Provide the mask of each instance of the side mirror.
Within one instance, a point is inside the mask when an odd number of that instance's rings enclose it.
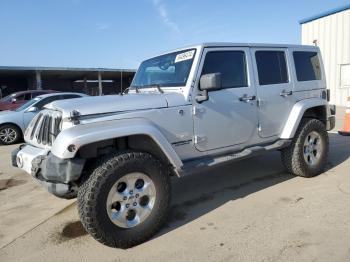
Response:
[[[11,103],[13,104],[17,102],[17,99],[16,98],[12,98]]]
[[[200,90],[212,91],[219,90],[222,88],[221,77],[221,73],[213,73],[209,74],[206,74],[201,76],[200,81]]]
[[[29,112],[36,112],[40,110],[36,107],[34,106],[32,107],[31,107],[26,111]]]

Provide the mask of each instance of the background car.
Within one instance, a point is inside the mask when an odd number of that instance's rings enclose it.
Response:
[[[24,104],[20,107],[14,110],[0,112],[0,143],[6,145],[13,144],[18,142],[22,139],[24,132],[26,128],[37,113],[42,110],[44,106],[54,101],[59,100],[77,98],[87,96],[87,95],[79,93],[54,93],[52,94],[40,95]]]
[[[28,101],[40,95],[52,93],[54,93],[58,91],[50,90],[27,90],[29,91],[25,91],[17,92],[0,99],[0,111],[9,110],[13,110],[19,107]]]

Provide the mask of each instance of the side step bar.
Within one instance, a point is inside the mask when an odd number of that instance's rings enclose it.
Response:
[[[276,150],[288,146],[292,140],[280,140],[272,144],[265,146],[256,146],[244,149],[243,151],[232,153],[227,154],[218,156],[206,157],[185,162],[183,167],[179,173],[180,176],[183,176],[191,174],[200,169],[204,169],[229,162],[243,159],[251,157],[267,151]]]

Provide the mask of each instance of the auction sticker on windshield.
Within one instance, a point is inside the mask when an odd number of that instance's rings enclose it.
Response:
[[[192,51],[188,51],[183,53],[178,54],[175,59],[175,63],[181,62],[187,60],[192,59],[194,55],[195,51],[196,50],[190,50]]]

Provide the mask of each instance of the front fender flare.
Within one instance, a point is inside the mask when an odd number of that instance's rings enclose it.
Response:
[[[314,107],[321,106],[326,106],[328,105],[327,101],[319,98],[309,98],[311,99],[306,99],[298,102],[294,105],[288,117],[281,134],[280,137],[282,139],[289,139],[293,138],[294,135],[305,112],[307,110]]]
[[[95,142],[121,137],[133,135],[147,135],[152,138],[167,157],[171,164],[179,171],[183,165],[181,160],[168,141],[155,125],[151,122],[142,118],[135,118],[131,119],[125,119],[78,125],[62,131],[57,137],[52,146],[51,153],[62,159],[73,158],[80,147]],[[75,145],[76,149],[73,153],[68,150],[68,145]]]

